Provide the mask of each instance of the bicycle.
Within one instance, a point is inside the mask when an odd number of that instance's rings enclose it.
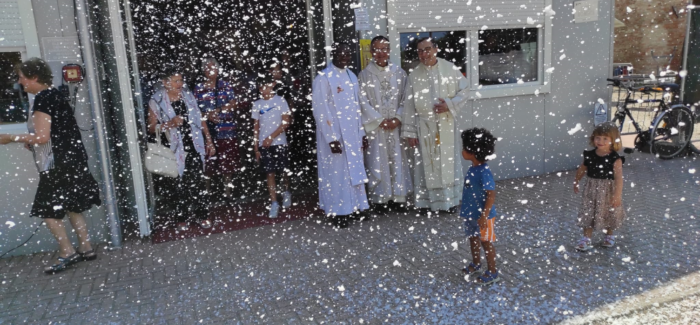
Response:
[[[631,80],[623,78],[606,79],[614,86],[628,90],[624,101],[619,100],[612,122],[619,123],[619,128],[621,133],[625,122],[628,117],[637,133],[634,143],[634,149],[641,151],[647,149],[656,156],[662,159],[670,159],[678,155],[688,148],[693,134],[694,122],[694,114],[689,108],[682,104],[668,105],[662,95],[660,99],[631,99],[633,92],[640,92],[647,95],[653,93],[660,93],[679,92],[679,85],[672,83],[667,83],[637,87],[632,87],[622,83]],[[648,130],[644,131],[634,119],[627,105],[640,103],[659,103],[658,107],[654,111],[652,122]],[[625,149],[625,153],[632,153],[631,149]]]

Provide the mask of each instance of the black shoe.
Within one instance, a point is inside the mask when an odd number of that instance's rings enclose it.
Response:
[[[50,266],[44,267],[44,272],[50,274],[54,274],[65,270],[69,266],[77,263],[83,260],[80,254],[76,252],[72,255],[65,258],[61,257],[58,257],[59,263]]]
[[[82,260],[87,261],[91,261],[96,259],[97,257],[97,255],[94,249],[91,249],[91,250],[84,252],[75,251],[81,256]]]
[[[341,216],[336,216],[334,217],[332,222],[334,227],[337,228],[341,229],[348,228],[349,226],[349,220],[348,222],[349,217],[347,215],[343,215]]]

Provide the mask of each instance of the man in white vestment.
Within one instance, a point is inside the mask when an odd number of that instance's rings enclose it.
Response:
[[[313,112],[316,124],[317,151],[319,186],[319,205],[332,220],[335,227],[344,228],[348,226],[349,215],[369,208],[364,184],[368,182],[363,160],[364,139],[365,133],[362,123],[359,100],[359,85],[356,75],[347,68],[352,56],[351,47],[345,43],[339,43],[332,52],[332,62],[314,79],[312,100]]]
[[[429,37],[418,40],[417,49],[420,63],[409,76],[405,93],[402,127],[402,137],[407,139],[410,145],[419,148],[415,158],[414,173],[414,198],[416,208],[428,208],[433,211],[453,211],[461,199],[462,193],[463,179],[461,159],[461,139],[455,118],[459,115],[468,98],[468,82],[457,67],[450,62],[437,57],[438,48]]]
[[[400,135],[400,130],[403,111],[403,96],[406,85],[407,74],[398,66],[389,62],[390,46],[389,40],[383,36],[377,36],[371,41],[370,48],[372,60],[359,75],[361,91],[360,97],[364,127],[368,137],[368,147],[365,153],[365,165],[369,179],[368,188],[368,197],[371,204],[386,204],[390,201],[397,203],[406,203],[408,193],[412,191],[412,180],[402,147]]]

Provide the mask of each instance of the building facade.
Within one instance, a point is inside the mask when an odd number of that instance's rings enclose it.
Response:
[[[391,59],[409,71],[416,63],[413,47],[418,37],[431,36],[441,45],[441,56],[454,62],[470,82],[470,98],[458,119],[459,128],[485,127],[498,137],[497,158],[490,164],[497,178],[502,179],[536,175],[572,169],[579,164],[593,125],[593,106],[600,99],[607,101],[610,95],[605,79],[612,75],[613,0],[480,0],[460,1],[444,0],[426,1],[404,0],[299,0],[306,16],[305,25],[293,24],[288,28],[301,28],[306,37],[303,55],[298,58],[309,78],[300,78],[303,88],[310,92],[311,77],[325,66],[333,42],[346,41],[356,44],[378,35],[387,35],[392,43]],[[250,17],[242,10],[206,1],[189,1],[193,8],[177,7],[175,2],[167,2],[160,13],[144,12],[149,6],[148,0],[1,0],[3,18],[19,16],[13,26],[2,26],[7,36],[0,43],[0,49],[19,50],[21,59],[39,56],[50,62],[60,84],[61,66],[76,62],[86,67],[86,79],[80,86],[76,116],[83,127],[93,175],[100,181],[104,195],[112,195],[105,206],[90,211],[91,231],[96,241],[108,241],[118,247],[126,230],[148,237],[153,213],[153,193],[149,175],[143,170],[143,151],[145,147],[143,88],[140,78],[148,67],[139,49],[140,20],[159,14],[172,21],[179,16],[217,13],[220,9],[233,17]],[[22,242],[36,227],[38,221],[27,218],[38,179],[30,155],[20,147],[0,146],[0,181],[7,196],[0,198],[0,250],[4,252]],[[220,61],[231,67],[246,66],[240,58],[256,49],[239,47],[252,34],[242,28],[264,29],[265,24],[281,25],[277,12],[258,16],[257,28],[234,24],[212,32],[223,40]],[[26,246],[12,253],[23,254],[55,248],[47,230],[41,230]],[[305,136],[297,139],[312,149],[313,123],[299,123]],[[189,26],[184,19],[172,24],[175,32],[202,31],[201,26]],[[21,120],[11,125],[0,125],[0,132],[23,132],[26,127]],[[301,103],[297,120],[304,121],[311,108]],[[365,13],[368,20],[357,30],[356,12]],[[312,170],[316,163],[308,160],[299,166],[300,170]],[[354,66],[361,66],[358,54]],[[172,32],[163,28],[163,36]]]

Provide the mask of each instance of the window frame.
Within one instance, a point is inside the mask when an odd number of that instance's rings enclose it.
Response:
[[[489,26],[489,30],[500,29],[538,28],[537,45],[538,60],[537,65],[537,81],[520,84],[515,83],[495,85],[479,85],[479,74],[478,35],[480,27],[472,25],[456,25],[449,24],[436,28],[417,27],[413,28],[397,28],[393,18],[395,16],[392,2],[388,2],[389,40],[395,40],[391,53],[391,61],[401,63],[401,49],[400,34],[405,33],[454,31],[466,31],[466,77],[469,82],[469,99],[473,100],[493,98],[546,94],[551,92],[551,73],[546,71],[552,67],[552,16],[548,14],[543,15],[543,23],[535,25],[519,24],[506,24]],[[546,0],[544,5],[551,6],[551,0]]]
[[[0,133],[11,134],[22,134],[27,133],[27,121],[23,122],[19,122],[17,123],[0,125]],[[21,61],[24,62],[27,58],[27,52],[25,47],[0,47],[0,53],[15,52],[19,52]],[[30,105],[33,100],[33,95],[27,94]],[[27,118],[31,118],[29,115]]]

